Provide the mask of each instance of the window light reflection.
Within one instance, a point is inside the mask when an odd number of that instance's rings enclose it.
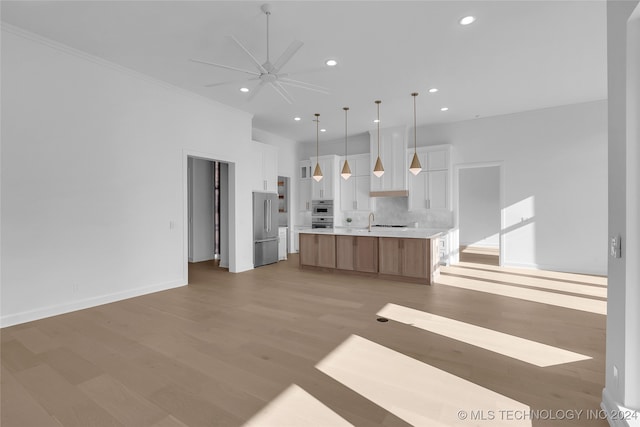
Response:
[[[472,424],[459,418],[459,411],[467,409],[490,411],[508,410],[529,412],[529,407],[524,404],[378,344],[356,335],[352,335],[318,363],[316,368],[388,411],[414,426],[452,426],[485,425],[493,427],[502,426],[531,426],[531,420],[504,420],[497,418],[490,421],[476,421]]]
[[[545,367],[583,360],[591,359],[591,357],[493,330],[466,323],[414,309],[394,304],[386,304],[376,315],[415,327],[510,357],[541,367]]]

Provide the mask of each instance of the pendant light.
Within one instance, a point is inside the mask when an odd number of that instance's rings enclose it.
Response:
[[[414,119],[414,155],[409,169],[412,174],[415,175],[419,174],[422,169],[419,159],[417,155],[417,143],[416,120],[416,98],[418,95],[418,93],[412,93],[413,100],[414,107],[413,105]]]
[[[316,129],[316,137],[317,153],[316,158],[317,162],[313,173],[313,179],[317,182],[321,181],[323,179],[323,175],[319,164],[319,118],[320,114],[319,113],[315,113]]]
[[[384,169],[381,161],[380,154],[380,105],[381,101],[379,100],[374,101],[377,105],[377,132],[378,154],[377,159],[374,167],[373,174],[377,177],[381,177],[384,173]]]
[[[347,156],[348,152],[347,147],[347,122],[348,124],[347,117],[349,107],[342,107],[345,112],[345,160],[341,173],[341,175],[344,180],[348,180],[352,173],[348,163]]]

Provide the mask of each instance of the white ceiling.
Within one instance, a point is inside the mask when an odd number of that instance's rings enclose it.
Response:
[[[294,76],[298,79],[330,88],[330,96],[295,88],[288,89],[296,101],[290,106],[270,87],[264,88],[251,103],[239,90],[240,84],[209,88],[205,84],[245,78],[245,74],[191,62],[191,57],[253,70],[251,62],[226,35],[235,35],[262,63],[266,58],[266,18],[259,8],[264,2],[242,1],[1,1],[1,14],[3,21],[253,114],[255,127],[298,141],[315,142],[314,112],[321,113],[321,126],[328,130],[320,139],[331,140],[344,136],[344,106],[349,106],[349,134],[357,134],[373,129],[376,110],[374,100],[381,99],[381,127],[412,123],[412,92],[417,91],[418,124],[457,121],[606,98],[606,1],[441,1],[271,1],[270,35],[272,63],[295,38],[305,43],[282,72],[323,68],[325,59],[337,58],[338,67]],[[475,23],[463,28],[457,21],[468,14],[478,17]],[[431,86],[440,89],[435,95],[426,92]],[[295,115],[303,118],[299,123],[292,120]],[[442,106],[450,107],[448,112],[439,111]]]

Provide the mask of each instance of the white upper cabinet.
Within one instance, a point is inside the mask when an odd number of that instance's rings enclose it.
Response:
[[[299,211],[303,212],[307,212],[311,211],[312,205],[311,206],[312,194],[312,184],[310,179],[300,179],[298,188],[299,194]]]
[[[340,178],[340,204],[342,211],[370,211],[370,183],[369,168],[370,158],[369,154],[348,156],[349,165],[353,175],[347,180]],[[344,163],[344,156],[339,163],[341,172]]]
[[[253,146],[255,150],[254,155],[256,159],[252,173],[255,178],[253,188],[254,191],[265,192],[277,192],[277,174],[278,148],[267,144],[253,141]]]
[[[299,163],[298,197],[299,209],[300,212],[307,212],[311,211],[312,190],[311,185],[312,178],[311,177],[312,172],[311,169],[311,160],[304,160]]]
[[[312,174],[315,169],[316,161],[320,166],[323,177],[319,182],[312,178],[312,200],[332,200],[336,197],[339,174],[338,165],[339,163],[338,156],[334,155],[327,155],[329,156],[311,157],[311,168]]]
[[[409,193],[408,206],[410,211],[421,211],[433,209],[451,210],[451,146],[439,146],[421,147],[417,150],[420,161],[423,168],[421,172],[415,176],[407,170],[407,174],[409,182]],[[408,149],[406,157],[410,162],[415,151]]]
[[[407,172],[408,168],[407,158],[406,154],[407,150],[407,128],[404,126],[380,129],[380,155],[385,173],[380,177],[373,176],[373,171],[378,154],[378,135],[377,130],[370,131],[370,166],[369,173],[371,178],[370,188],[371,192],[394,192],[398,195],[405,195],[408,188]]]
[[[310,160],[304,160],[299,162],[299,179],[311,179],[312,171],[312,165]]]

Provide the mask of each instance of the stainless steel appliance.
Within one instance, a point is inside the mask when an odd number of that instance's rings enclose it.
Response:
[[[253,211],[254,253],[254,267],[274,263],[278,261],[278,244],[279,240],[278,231],[278,195],[274,193],[265,193],[253,192]]]
[[[333,217],[312,217],[312,228],[333,228]]]
[[[333,200],[312,200],[312,228],[333,228],[334,224],[333,207]]]
[[[333,217],[333,200],[312,200],[312,217],[314,216]]]

